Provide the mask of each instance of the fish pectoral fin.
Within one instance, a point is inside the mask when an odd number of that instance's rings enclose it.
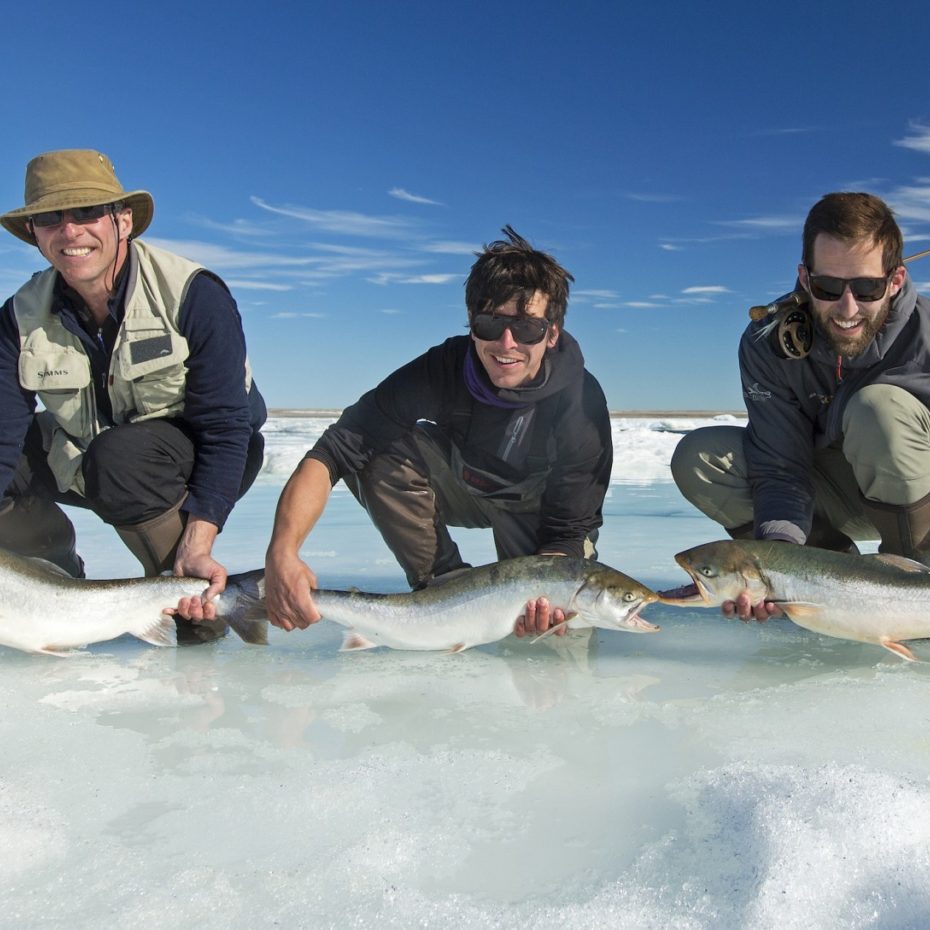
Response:
[[[915,662],[919,661],[909,648],[899,642],[892,641],[887,639],[882,639],[879,644],[889,651],[906,660]]]
[[[899,555],[887,553],[876,553],[867,557],[873,558],[904,571],[915,573],[926,573],[930,572],[930,567],[912,559]]]
[[[65,646],[60,646],[53,644],[46,645],[32,650],[34,653],[66,658],[81,654],[83,654],[85,650],[81,648],[73,648]]]
[[[448,651],[443,654],[447,655],[456,654],[462,652],[469,647],[463,642],[459,642],[451,647]]]
[[[168,647],[177,645],[177,639],[176,624],[173,616],[163,611],[157,619],[129,632],[137,638],[155,646]]]
[[[530,643],[532,645],[549,636],[568,625],[570,619],[574,618],[577,615],[573,613],[569,618],[548,628],[548,629],[531,640]]]
[[[345,652],[356,651],[376,648],[379,645],[367,639],[355,630],[349,630],[344,635],[343,642],[339,652]]]
[[[776,604],[790,619],[801,618],[799,619],[814,618],[819,617],[823,609],[824,605],[812,602],[794,601],[783,601],[772,599],[770,602]]]

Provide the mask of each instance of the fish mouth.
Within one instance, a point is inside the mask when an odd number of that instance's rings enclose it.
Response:
[[[647,602],[643,601],[635,610],[628,614],[623,623],[622,629],[632,632],[646,633],[659,631],[662,628],[640,616],[640,611],[646,606]],[[659,598],[651,598],[647,603],[651,603]]]
[[[710,599],[706,590],[699,580],[693,577],[692,583],[658,592],[660,603],[678,606],[685,606],[699,603],[704,604],[709,603]]]

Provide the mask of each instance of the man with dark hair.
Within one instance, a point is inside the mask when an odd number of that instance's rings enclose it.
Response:
[[[797,289],[808,309],[813,340],[808,354],[780,352],[780,340],[771,338],[773,323],[751,322],[740,342],[739,363],[749,419],[747,429],[722,425],[694,431],[681,441],[672,459],[672,472],[682,494],[736,538],[763,538],[845,551],[856,549],[852,540],[881,538],[880,550],[930,563],[930,300],[918,294],[902,261],[902,236],[891,210],[878,197],[863,193],[832,193],[822,198],[811,210],[805,223]],[[771,603],[750,604],[746,594],[724,606],[725,613],[763,619],[777,610]]]
[[[562,327],[572,275],[506,226],[506,239],[487,246],[473,265],[465,287],[470,336],[454,336],[394,372],[352,406],[323,435],[291,477],[280,498],[266,565],[267,604],[271,621],[283,629],[304,628],[321,618],[309,592],[317,583],[312,571],[299,559],[298,549],[321,515],[332,487],[342,478],[366,509],[416,590],[466,566],[446,527],[491,527],[499,559],[539,553],[592,558],[612,463],[611,429],[605,398],[598,383],[585,369],[579,345]],[[532,601],[517,632],[543,631],[563,617]]]
[[[211,596],[225,587],[226,571],[212,556],[213,543],[235,503],[253,481],[262,464],[265,405],[251,378],[238,309],[224,282],[198,264],[136,240],[150,224],[155,206],[148,191],[124,191],[107,156],[91,150],[60,150],[36,156],[26,169],[25,206],[1,215],[0,222],[15,237],[38,248],[51,267],[31,278],[0,311],[0,546],[51,561],[75,577],[84,575],[72,525],[58,503],[91,509],[114,528],[149,576],[168,570],[209,580]]]

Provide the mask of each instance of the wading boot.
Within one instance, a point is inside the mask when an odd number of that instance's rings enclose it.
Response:
[[[906,505],[894,505],[863,498],[862,503],[866,515],[879,531],[881,539],[879,552],[900,555],[930,566],[930,494],[914,504]]]
[[[172,570],[178,546],[186,524],[186,517],[180,510],[183,500],[169,510],[151,519],[138,524],[114,527],[126,546],[141,563],[146,577],[153,577]],[[190,645],[214,641],[222,637],[228,631],[228,625],[222,620],[194,622],[175,615],[178,645]]]
[[[36,496],[5,498],[0,506],[0,546],[20,555],[32,558],[40,558],[52,563],[74,578],[85,578],[84,563],[76,551],[76,537],[72,523],[58,505],[52,500]]]

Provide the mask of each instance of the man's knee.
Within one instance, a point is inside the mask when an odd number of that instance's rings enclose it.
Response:
[[[734,475],[744,471],[742,445],[744,431],[742,427],[701,427],[683,436],[673,452],[670,465],[673,478],[684,495],[690,498],[689,490],[715,483],[715,476]]]
[[[885,384],[874,384],[863,387],[849,399],[843,415],[844,444],[850,442],[874,445],[891,450],[902,434],[911,434],[930,447],[930,410],[912,394],[901,387]]]
[[[151,519],[172,507],[183,497],[194,463],[193,446],[189,439],[178,429],[165,422],[149,421],[144,424],[131,424],[105,430],[92,441],[84,456],[82,465],[87,503],[104,521],[115,525],[134,524]]]
[[[901,388],[890,385],[869,385],[851,397],[843,416],[843,454],[851,467],[861,493],[868,499],[899,505],[911,505],[930,494],[930,411],[914,396]]]

